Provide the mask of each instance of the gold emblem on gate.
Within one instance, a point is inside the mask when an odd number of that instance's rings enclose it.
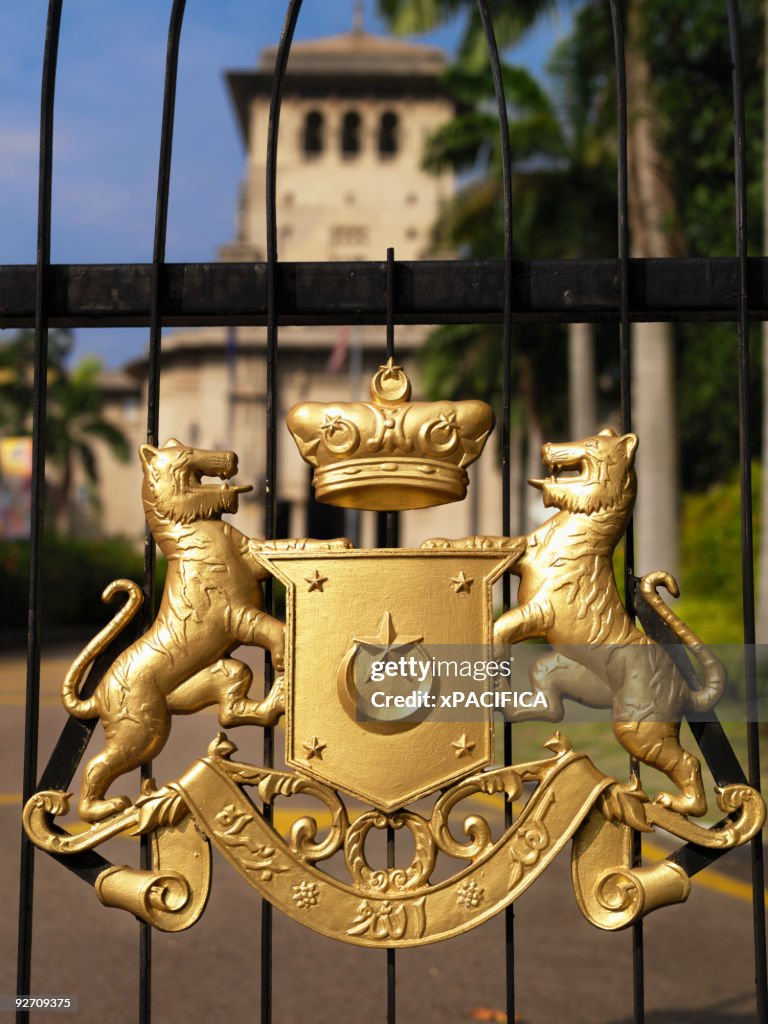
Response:
[[[399,550],[263,552],[258,557],[274,576],[286,585],[286,763],[385,812],[395,810],[490,764],[494,758],[492,709],[483,709],[477,720],[461,724],[472,747],[472,756],[457,759],[452,743],[457,737],[456,722],[440,720],[415,721],[421,708],[383,706],[372,721],[362,719],[358,691],[376,685],[355,677],[355,660],[360,647],[425,659],[423,652],[438,645],[491,645],[493,639],[492,586],[514,559],[505,551],[454,551]],[[471,593],[456,593],[449,583],[461,570],[469,570],[478,583]],[[322,758],[307,760],[304,743],[314,733],[326,744]],[[322,592],[309,592],[304,582],[312,565],[327,579]],[[421,690],[426,699],[437,695]]]
[[[653,573],[639,587],[655,613],[688,645],[703,669],[704,687],[695,693],[661,647],[633,627],[618,598],[610,560],[635,502],[634,436],[607,432],[567,445],[543,446],[552,475],[537,484],[557,514],[529,536],[434,539],[418,550],[352,550],[347,540],[261,540],[246,537],[221,517],[237,512],[236,454],[193,449],[174,439],[161,448],[141,446],[147,522],[170,567],[156,622],[109,664],[89,696],[80,692],[87,672],[137,613],[143,598],[137,584],[117,580],[105,589],[105,600],[126,592],[127,602],[74,661],[62,684],[63,703],[75,718],[100,718],[105,744],[85,765],[75,829],[65,828],[71,793],[51,789],[32,796],[23,810],[24,828],[38,847],[62,857],[90,850],[118,834],[152,835],[152,870],[109,864],[94,881],[99,899],[168,931],[184,930],[200,918],[209,894],[212,846],[262,897],[317,932],[360,946],[413,946],[452,937],[480,924],[517,899],[571,839],[573,883],[579,905],[588,920],[605,930],[623,928],[652,910],[687,899],[691,882],[672,858],[646,868],[632,865],[632,831],[661,829],[700,846],[729,849],[758,834],[766,809],[757,791],[738,782],[716,791],[725,821],[708,829],[689,820],[706,808],[698,760],[679,743],[679,713],[713,706],[723,689],[725,671],[712,653],[666,608],[655,587],[676,585],[667,574]],[[419,508],[464,498],[468,464],[479,456],[494,420],[485,403],[411,402],[409,378],[390,359],[373,377],[370,402],[297,406],[287,419],[302,456],[314,467],[318,498],[341,506],[380,509]],[[477,712],[458,719],[429,714],[442,700],[441,663],[430,655],[448,645],[489,653],[531,637],[546,638],[554,649],[536,660],[527,681],[536,702],[497,705],[511,721],[539,716],[559,722],[564,697],[612,710],[614,734],[635,756],[666,773],[671,789],[650,802],[635,777],[625,784],[603,774],[559,732],[546,745],[551,755],[527,764],[494,766],[493,702],[477,701]],[[111,793],[112,785],[156,755],[170,736],[172,717],[215,705],[222,728],[285,725],[285,770],[237,761],[235,744],[220,732],[184,775],[159,787],[148,781],[135,799]],[[386,869],[371,867],[365,849],[371,832],[389,827],[410,834],[412,854]],[[269,650],[277,675],[264,700],[253,697],[251,670],[233,655],[242,643]],[[389,665],[426,664],[409,700],[385,700]],[[520,576],[519,604],[494,622],[491,587],[507,571]],[[496,836],[475,798],[497,794],[515,806],[513,823]],[[270,576],[286,585],[286,622],[264,610],[260,582]],[[294,822],[284,835],[261,809],[279,798],[299,798]],[[460,861],[455,874],[432,881],[438,858]],[[317,866],[329,857],[343,860],[345,879]],[[326,834],[303,804],[315,800],[325,815]],[[370,806],[355,817],[346,807],[345,794]],[[456,838],[452,816],[464,808],[463,839]]]

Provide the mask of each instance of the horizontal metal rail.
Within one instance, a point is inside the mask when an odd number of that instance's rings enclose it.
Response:
[[[276,268],[276,304],[279,325],[386,324],[387,296],[387,262],[280,262]],[[629,318],[635,321],[736,321],[738,314],[738,259],[737,258],[633,259],[628,262]],[[504,260],[482,261],[397,261],[395,320],[399,324],[502,323],[504,311]],[[614,259],[595,260],[513,260],[511,317],[518,322],[618,322],[621,314],[620,264]],[[267,265],[263,263],[183,263],[162,266],[161,296],[164,326],[267,325]],[[57,264],[48,268],[49,324],[54,327],[145,326],[150,325],[153,264]],[[34,326],[36,271],[35,265],[0,265],[0,329]],[[750,318],[768,319],[768,259],[750,258],[746,279]]]

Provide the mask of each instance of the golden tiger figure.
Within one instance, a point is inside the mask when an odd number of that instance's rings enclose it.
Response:
[[[617,739],[632,756],[666,774],[680,793],[659,793],[655,800],[681,814],[700,816],[707,810],[699,760],[680,745],[680,720],[686,711],[703,712],[713,707],[723,693],[726,677],[724,666],[660,598],[655,589],[661,584],[675,597],[679,591],[674,578],[662,571],[644,576],[639,587],[643,596],[702,664],[704,688],[694,692],[664,649],[635,626],[625,611],[615,581],[611,557],[630,520],[637,489],[634,461],[638,440],[636,434],[617,435],[612,429],[579,441],[542,446],[542,459],[550,474],[545,478],[528,482],[542,491],[544,505],[559,512],[525,538],[473,537],[457,541],[435,539],[424,543],[430,547],[499,547],[520,552],[510,571],[519,577],[518,606],[502,614],[494,626],[494,641],[506,645],[532,638],[543,638],[555,648],[534,663],[529,673],[532,689],[545,695],[548,708],[513,708],[507,712],[513,721],[532,719],[561,721],[564,697],[594,708],[612,708],[612,728]]]
[[[170,731],[172,714],[187,714],[217,704],[221,726],[272,725],[283,712],[284,624],[264,611],[261,583],[269,574],[255,555],[264,550],[351,548],[350,541],[286,540],[267,542],[247,537],[220,517],[237,511],[239,494],[251,490],[251,486],[234,486],[226,482],[237,473],[237,455],[231,451],[212,451],[190,447],[172,438],[161,449],[145,444],[139,450],[143,471],[142,499],[150,531],[168,562],[167,578],[158,615],[148,630],[117,657],[87,700],[77,694],[87,668],[136,615],[144,599],[138,584],[127,580],[113,581],[102,594],[106,602],[122,591],[128,594],[127,602],[72,663],[62,685],[63,706],[78,719],[100,718],[106,738],[104,749],[89,761],[84,772],[78,809],[82,820],[99,821],[131,804],[126,796],[105,797],[110,785],[121,775],[154,758],[164,746]],[[260,703],[247,697],[253,674],[246,664],[229,656],[241,644],[259,646],[269,651],[278,676],[268,697]],[[222,484],[202,484],[203,476],[221,478]]]

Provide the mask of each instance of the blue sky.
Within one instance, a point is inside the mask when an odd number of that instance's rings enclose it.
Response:
[[[52,258],[54,262],[141,262],[151,260],[165,44],[170,0],[64,0],[55,114]],[[224,69],[255,66],[260,49],[278,40],[284,5],[266,0],[189,0],[182,33],[167,245],[168,261],[202,261],[214,258],[217,246],[233,238],[236,195],[243,167],[243,152],[223,80]],[[35,259],[39,84],[47,5],[46,0],[26,0],[0,6],[0,263],[30,263]],[[305,0],[295,38],[311,38],[349,30],[352,18],[352,0]],[[77,351],[97,353],[114,367],[143,349],[147,331],[79,331]],[[564,25],[548,19],[509,56],[540,73],[554,39]],[[451,24],[424,38],[452,52],[459,36],[459,24]],[[368,31],[384,32],[372,0],[365,0],[365,18]]]

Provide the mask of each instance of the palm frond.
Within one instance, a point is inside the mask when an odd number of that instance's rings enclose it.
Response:
[[[473,111],[459,115],[436,130],[429,136],[425,144],[422,160],[422,165],[425,170],[435,173],[440,173],[449,167],[458,172],[464,171],[474,168],[484,150],[489,152],[494,139],[498,137],[497,121],[492,115],[478,111]]]
[[[429,31],[451,19],[466,5],[466,0],[415,0],[378,0],[378,12],[384,17],[393,31],[398,35],[421,34]]]

